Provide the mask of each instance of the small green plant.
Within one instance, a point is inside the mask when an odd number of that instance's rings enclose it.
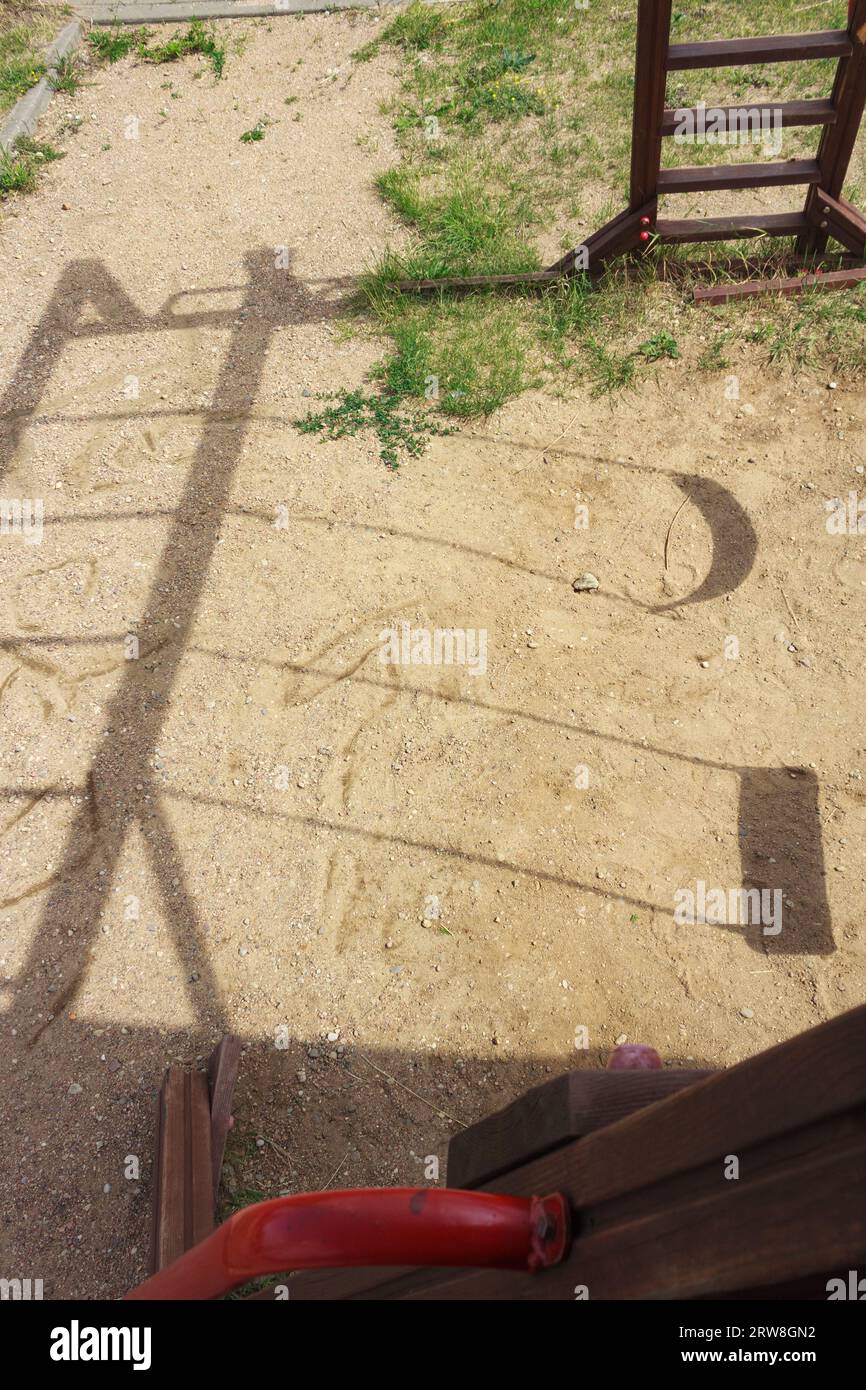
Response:
[[[35,188],[39,171],[46,164],[64,157],[62,153],[48,144],[36,141],[28,137],[20,137],[12,153],[4,152],[0,153],[0,200],[6,200],[11,194],[31,191]]]
[[[666,331],[660,331],[641,344],[636,352],[650,362],[654,362],[666,357],[672,359],[679,359],[681,355],[675,339]]]
[[[318,399],[335,403],[292,422],[302,434],[320,434],[323,439],[334,440],[371,432],[378,440],[381,460],[391,470],[398,469],[401,453],[414,457],[420,456],[432,435],[452,433],[451,429],[418,414],[402,411],[404,396],[397,393],[369,393],[361,389],[350,391],[343,389],[338,392],[319,394]]]
[[[92,54],[96,59],[109,64],[118,62],[132,51],[142,49],[151,32],[143,28],[137,29],[94,29],[88,34],[87,39]]]
[[[220,46],[213,35],[206,30],[201,20],[193,18],[187,30],[162,44],[149,49],[143,44],[139,46],[139,52],[143,61],[153,63],[171,62],[192,54],[198,54],[209,58],[217,80],[222,77],[225,63],[225,49]]]
[[[267,118],[263,118],[258,121],[254,127],[242,133],[239,138],[241,142],[249,143],[262,141],[265,137],[265,133],[267,122]]]

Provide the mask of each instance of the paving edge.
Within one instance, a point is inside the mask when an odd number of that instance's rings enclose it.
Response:
[[[32,135],[42,114],[48,105],[54,92],[51,79],[61,61],[78,47],[83,31],[83,23],[78,18],[64,27],[45,54],[46,72],[35,86],[30,89],[13,107],[0,131],[0,151],[8,153],[12,151],[16,142],[21,136]]]
[[[77,10],[81,17],[92,24],[101,26],[183,22],[196,18],[203,19],[267,17],[271,18],[362,9],[374,9],[398,3],[402,0],[274,0],[270,3],[257,3],[253,0],[234,3],[229,0],[204,0],[200,3],[174,3],[170,0],[155,4],[141,4],[132,2],[104,5],[79,3]]]

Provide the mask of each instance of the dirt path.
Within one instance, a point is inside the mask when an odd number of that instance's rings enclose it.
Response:
[[[226,1027],[246,1041],[224,1193],[227,1202],[320,1186],[424,1181],[427,1157],[443,1159],[449,1134],[550,1072],[597,1062],[620,1035],[654,1044],[671,1063],[725,1065],[863,1000],[863,616],[865,539],[826,534],[824,500],[864,485],[866,405],[821,381],[756,378],[743,363],[740,401],[726,399],[726,377],[693,380],[669,367],[614,404],[527,396],[484,425],[434,441],[424,457],[389,475],[368,441],[313,444],[290,426],[314,392],[359,385],[380,349],[340,331],[347,282],[395,232],[372,187],[394,154],[379,102],[393,81],[378,60],[348,81],[348,55],[376,29],[372,19],[330,17],[254,27],[218,86],[186,66],[108,69],[76,104],[87,117],[66,158],[0,228],[4,497],[44,499],[44,538],[2,537],[0,936],[3,1024],[1,1273],[45,1279],[46,1296],[116,1296],[145,1274],[154,1094],[167,1061],[203,1057]],[[675,892],[698,883],[783,891],[783,931],[675,923]],[[486,667],[382,663],[382,631],[409,627],[486,633]],[[281,118],[256,145],[238,139],[264,115]],[[599,592],[575,594],[571,581],[590,570]],[[128,116],[140,119],[139,140],[123,138]]]

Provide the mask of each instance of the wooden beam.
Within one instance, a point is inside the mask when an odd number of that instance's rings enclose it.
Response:
[[[665,105],[666,77],[672,5],[672,0],[639,0],[635,66],[630,193],[630,208],[633,212],[657,196],[657,181],[661,158],[662,124]]]
[[[210,1110],[207,1079],[203,1072],[189,1072],[182,1068],[172,1067],[166,1072],[159,1098],[153,1213],[152,1272],[156,1272],[172,1262],[213,1230],[214,1221]]]
[[[541,271],[510,274],[496,274],[464,277],[445,277],[438,279],[404,280],[395,282],[395,288],[407,293],[416,292],[428,293],[442,290],[461,291],[498,286],[536,285],[540,286],[560,278],[562,272],[549,269]]]
[[[670,45],[668,57],[668,71],[846,57],[852,53],[852,40],[847,30],[832,30],[817,33],[730,39]]]
[[[662,244],[676,244],[732,240],[754,237],[763,235],[776,237],[795,236],[805,230],[808,224],[804,212],[789,213],[691,219],[658,219],[654,230]]]
[[[663,169],[658,176],[658,192],[665,194],[792,185],[818,183],[821,171],[815,159],[779,161],[699,167],[701,166]]]
[[[866,267],[793,277],[726,284],[696,289],[694,293],[695,303],[720,304],[732,300],[768,294],[788,295],[801,293],[808,289],[830,290],[852,288],[866,281]]]
[[[743,113],[757,113],[758,130],[764,111],[784,127],[824,125],[834,125],[838,115],[831,99],[794,101],[785,103],[754,103],[744,102],[737,106],[720,106],[708,105],[703,108],[666,108],[662,123],[662,133],[664,137],[673,136],[682,124],[684,116],[688,118],[694,130],[700,119],[716,119],[720,113],[724,115],[726,129],[732,128],[734,122],[743,119]]]
[[[814,204],[810,209],[810,217],[821,232],[825,232],[839,242],[855,255],[859,257],[866,255],[866,218],[851,204],[842,198],[836,199],[820,189]]]
[[[207,1071],[210,1109],[211,1150],[213,1189],[213,1202],[217,1202],[224,1151],[231,1120],[231,1109],[241,1050],[240,1040],[232,1035],[225,1035],[209,1058]]]
[[[449,1187],[472,1189],[502,1173],[544,1153],[620,1119],[634,1111],[703,1080],[712,1073],[700,1070],[670,1070],[627,1072],[583,1069],[572,1071],[528,1091],[501,1110],[456,1134],[448,1146],[447,1177]]]

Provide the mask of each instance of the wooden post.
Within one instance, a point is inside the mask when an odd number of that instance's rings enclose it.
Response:
[[[630,210],[635,211],[656,198],[662,146],[662,126],[664,117],[672,0],[639,0],[636,53],[630,197]]]
[[[824,128],[817,155],[820,176],[818,184],[810,187],[804,211],[812,224],[821,222],[816,214],[820,190],[836,199],[841,193],[866,105],[866,0],[852,0],[850,32],[853,49],[851,56],[840,60],[832,94],[832,101],[837,113],[837,122]],[[796,248],[800,255],[820,254],[826,249],[829,233],[814,224],[812,229],[800,236]]]

